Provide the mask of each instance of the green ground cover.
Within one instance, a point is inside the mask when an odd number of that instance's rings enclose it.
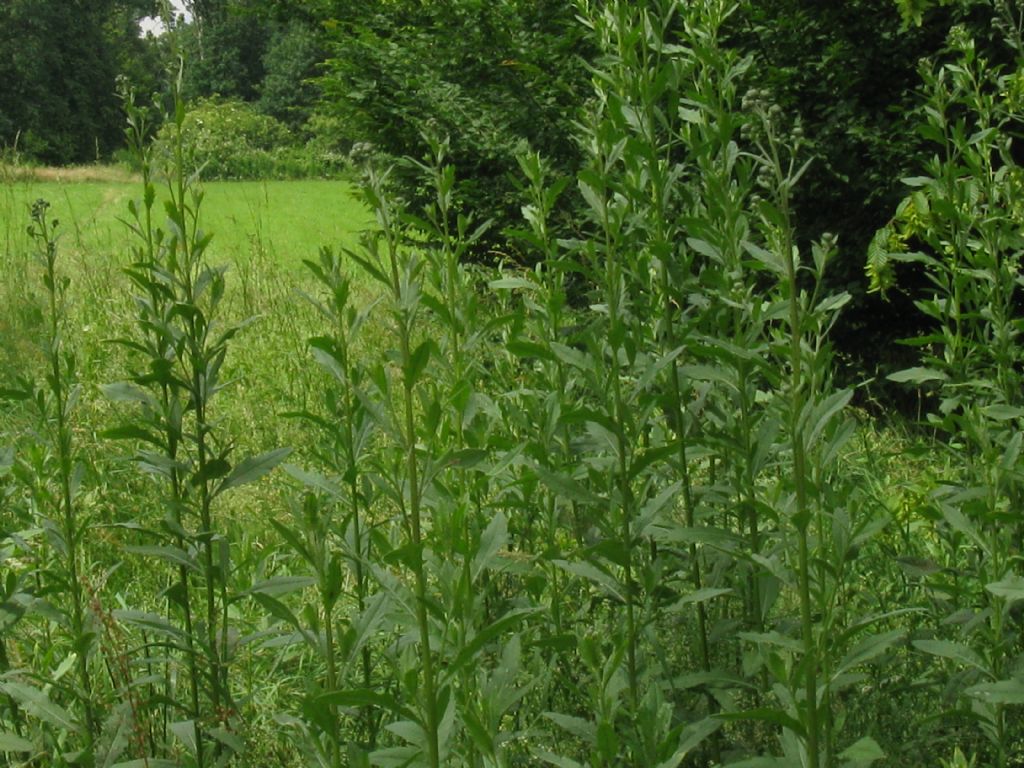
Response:
[[[216,181],[204,183],[203,217],[207,230],[216,234],[210,249],[211,260],[226,263],[244,263],[247,257],[264,254],[279,265],[298,270],[303,259],[315,258],[320,246],[351,247],[370,219],[349,182],[330,180],[292,180],[288,181]],[[139,195],[139,183],[125,180],[77,181],[72,173],[66,180],[41,180],[29,177],[6,181],[0,189],[0,228],[5,234],[8,249],[25,242],[22,237],[31,203],[41,198],[51,203],[51,214],[61,222],[62,247],[89,254],[115,254],[123,252],[131,237],[124,223],[128,202]]]

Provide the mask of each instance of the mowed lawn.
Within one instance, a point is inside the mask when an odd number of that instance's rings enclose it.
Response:
[[[200,215],[201,227],[214,235],[207,256],[215,264],[244,264],[248,258],[266,257],[283,267],[301,269],[302,259],[315,259],[321,246],[346,247],[354,245],[360,232],[372,222],[352,183],[335,180],[211,182],[203,184],[204,195]],[[50,215],[60,221],[61,247],[82,254],[113,254],[126,250],[133,238],[123,220],[129,217],[128,202],[142,196],[141,182],[114,171],[107,173],[40,173],[39,177],[10,180],[0,186],[0,243],[6,251],[25,245],[24,231],[29,222],[30,203],[41,198],[51,203]],[[156,220],[162,227],[165,216],[161,207]]]

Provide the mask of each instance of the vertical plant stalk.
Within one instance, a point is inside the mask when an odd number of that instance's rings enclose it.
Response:
[[[652,54],[645,42],[641,63],[636,68],[638,76],[644,78],[644,141],[651,150],[653,162],[648,164],[646,170],[649,177],[650,211],[655,226],[651,250],[659,265],[658,272],[662,297],[663,343],[670,354],[682,345],[686,334],[679,329],[678,309],[669,268],[669,261],[673,252],[672,241],[668,228],[669,214],[667,206],[670,196],[672,156],[678,145],[674,138],[664,142],[659,155],[657,104],[653,103],[657,93],[655,84],[649,82],[650,75],[659,75],[668,64],[661,60],[661,45],[657,54]],[[680,380],[682,375],[678,355],[674,355],[670,368],[670,403],[672,418],[676,426],[679,472],[682,488],[684,522],[691,531],[695,526],[695,509],[688,451],[689,414],[684,402]],[[711,672],[711,664],[708,637],[706,602],[698,601],[696,605],[698,652],[702,671]],[[691,585],[696,593],[703,588],[701,555],[696,541],[691,541],[688,547]],[[670,17],[661,22],[667,28]]]
[[[779,255],[784,265],[788,304],[790,385],[789,390],[790,443],[793,456],[793,474],[796,506],[794,520],[798,536],[798,584],[801,624],[801,639],[804,657],[804,689],[806,713],[806,741],[808,768],[820,768],[820,721],[817,697],[819,659],[814,631],[815,625],[811,596],[811,583],[809,531],[812,516],[807,496],[807,461],[802,419],[806,395],[805,390],[803,352],[803,328],[790,199],[791,185],[800,174],[794,172],[793,159],[784,164],[770,121],[766,115],[764,122],[768,134],[767,145],[768,154],[762,160],[774,178],[780,223],[778,238]]]
[[[349,513],[353,528],[354,555],[353,560],[356,582],[356,603],[360,616],[366,611],[369,585],[364,563],[373,562],[369,535],[364,546],[362,524],[363,510],[360,503],[362,495],[359,488],[360,470],[352,420],[357,408],[357,398],[352,386],[353,376],[349,351],[348,331],[344,327],[343,315],[339,312],[338,337],[341,341],[342,365],[345,372],[345,381],[343,393],[343,406],[348,416],[345,420],[344,431],[347,464],[346,473],[349,485]],[[371,650],[367,644],[361,651],[362,683],[365,689],[371,690],[373,680],[373,667]],[[377,739],[373,709],[368,705],[363,708],[363,716],[369,747],[374,749]],[[334,654],[332,648],[329,652],[332,659]],[[348,294],[348,283],[344,292]]]
[[[623,394],[620,371],[621,365],[622,341],[628,331],[623,321],[625,299],[623,295],[624,277],[612,222],[608,210],[610,202],[606,196],[602,201],[600,226],[602,230],[605,280],[604,288],[608,311],[607,342],[609,346],[609,371],[613,410],[613,420],[617,442],[617,465],[616,484],[619,496],[618,507],[621,540],[624,550],[623,571],[627,640],[626,648],[628,689],[632,708],[635,713],[641,700],[638,664],[638,636],[636,596],[637,586],[634,576],[633,520],[635,507],[629,472],[631,446],[627,438],[628,408]],[[616,513],[613,494],[609,512]]]
[[[624,293],[626,275],[619,241],[625,227],[623,206],[627,203],[615,199],[607,183],[614,177],[617,160],[611,133],[617,131],[603,113],[609,102],[622,96],[614,92],[615,85],[625,83],[624,68],[628,55],[631,16],[635,12],[623,3],[614,3],[607,10],[607,16],[596,24],[609,26],[602,31],[607,49],[615,57],[611,84],[595,80],[601,111],[593,115],[594,124],[589,129],[591,140],[591,167],[579,183],[598,227],[599,243],[589,242],[588,249],[595,274],[600,276],[600,286],[607,311],[603,341],[608,347],[600,352],[606,367],[605,392],[611,395],[611,418],[616,444],[615,491],[609,493],[609,514],[613,520],[618,513],[618,535],[623,548],[621,565],[623,575],[626,628],[626,668],[630,709],[634,721],[640,703],[640,684],[638,662],[639,634],[637,616],[636,554],[634,550],[633,521],[636,511],[629,471],[632,435],[627,426],[631,420],[622,387],[623,345],[630,330],[624,320],[627,299]]]
[[[88,663],[93,638],[86,626],[86,611],[80,550],[79,546],[85,524],[80,518],[75,500],[76,466],[72,432],[69,418],[77,397],[77,387],[74,382],[74,358],[64,350],[62,325],[64,309],[63,297],[66,281],[57,271],[57,221],[47,219],[49,203],[39,199],[32,207],[32,225],[28,231],[35,242],[44,272],[43,278],[48,300],[48,333],[46,353],[49,370],[47,381],[53,400],[53,440],[58,462],[59,486],[58,521],[65,548],[67,586],[71,598],[70,615],[73,651],[76,655],[76,668],[85,720],[85,760],[90,764],[95,760],[94,749],[99,724],[93,697],[93,685]]]
[[[452,231],[453,197],[455,186],[455,167],[445,163],[447,148],[446,143],[429,140],[432,157],[429,165],[420,166],[435,190],[435,202],[427,214],[432,234],[439,239],[440,263],[436,265],[440,280],[440,296],[446,312],[440,319],[444,322],[447,345],[446,356],[451,372],[452,395],[460,388],[468,385],[463,349],[466,327],[463,319],[462,284],[465,276],[460,269],[460,256],[465,249],[464,226],[459,227],[458,239]],[[463,514],[461,535],[465,555],[462,562],[461,585],[464,594],[465,620],[469,620],[473,605],[472,556],[473,520],[470,514]],[[454,426],[454,449],[460,450],[466,447],[463,419],[463,415],[456,407],[451,415]],[[456,468],[461,488],[469,482],[464,468]],[[475,499],[474,508],[479,508],[479,502]]]
[[[202,660],[204,669],[189,667],[197,690],[193,692],[192,723],[197,762],[204,764],[207,745],[212,761],[228,760],[231,747],[217,732],[208,732],[213,741],[204,744],[205,724],[227,730],[235,713],[229,678],[230,643],[229,606],[230,545],[215,529],[213,500],[226,490],[255,481],[279,463],[290,451],[281,448],[248,458],[233,467],[229,460],[232,445],[221,445],[208,408],[221,387],[220,374],[231,340],[243,325],[219,327],[221,306],[225,295],[224,270],[208,266],[203,258],[211,238],[198,227],[203,194],[196,186],[196,175],[186,173],[183,130],[186,111],[181,88],[182,70],[180,65],[172,87],[174,106],[171,129],[167,211],[169,235],[153,230],[149,213],[134,213],[147,222],[136,227],[143,240],[141,265],[133,267],[133,279],[150,295],[139,300],[144,316],[139,323],[149,344],[143,345],[129,338],[123,342],[133,349],[143,348],[150,356],[150,371],[134,378],[135,385],[110,385],[114,396],[143,403],[143,416],[155,429],[140,429],[135,425],[113,431],[115,437],[141,439],[170,454],[174,469],[168,472],[164,455],[155,468],[169,478],[178,506],[164,522],[179,542],[198,552],[195,576],[186,573],[178,600],[188,602],[187,580],[195,578],[202,593],[204,622],[194,621],[196,655],[190,643],[186,649],[191,659]],[[181,523],[186,511],[199,520],[191,533]],[[194,558],[190,551],[178,551],[175,565]],[[202,711],[198,693],[201,684],[209,709]],[[151,205],[156,193],[146,187],[146,206]],[[160,382],[161,407],[151,391]],[[151,413],[160,407],[167,408],[164,414]],[[143,462],[153,466],[142,453]]]
[[[437,704],[437,681],[430,639],[430,625],[427,611],[428,583],[423,554],[424,542],[422,527],[422,497],[419,462],[417,456],[417,437],[415,407],[416,378],[421,368],[413,357],[413,334],[418,302],[420,265],[416,253],[410,254],[408,262],[402,264],[397,226],[379,180],[371,175],[371,185],[377,185],[373,192],[378,203],[377,210],[379,223],[385,236],[391,284],[391,297],[395,305],[395,316],[402,376],[402,433],[406,483],[408,487],[408,501],[403,513],[409,527],[414,558],[413,565],[415,585],[416,621],[418,626],[423,705],[425,717],[424,729],[427,741],[427,756],[429,768],[441,768],[439,737],[440,721]]]
[[[369,583],[366,566],[372,559],[369,536],[363,530],[365,510],[359,486],[363,473],[360,459],[362,435],[357,433],[357,422],[361,420],[361,411],[356,390],[359,368],[353,360],[351,347],[362,317],[349,306],[351,282],[344,273],[342,263],[330,248],[322,248],[319,263],[305,261],[307,266],[326,291],[325,302],[313,301],[314,305],[333,327],[333,335],[328,338],[314,338],[309,340],[319,359],[325,354],[329,361],[326,366],[340,386],[340,400],[330,430],[340,452],[341,474],[347,486],[347,519],[352,527],[352,549],[348,556],[355,580],[356,608],[361,616],[365,612],[369,595]],[[334,611],[340,586],[333,583],[333,555],[329,552],[328,531],[324,530],[318,541],[320,552],[316,566],[321,582],[322,613],[324,617],[328,691],[336,690],[340,684],[334,628]],[[367,704],[360,709],[368,745],[372,750],[376,744],[376,732],[373,708]],[[362,687],[370,691],[373,681],[372,652],[367,644],[361,650]],[[340,765],[340,744],[333,738],[334,763]],[[306,524],[310,530],[319,529],[315,522]]]
[[[132,203],[129,208],[135,220],[131,227],[141,243],[136,250],[135,262],[127,272],[131,280],[146,296],[138,302],[140,309],[139,325],[147,339],[146,347],[152,366],[170,363],[175,357],[174,341],[167,332],[173,301],[167,283],[167,265],[162,263],[164,251],[163,233],[158,231],[153,218],[156,190],[153,180],[154,166],[153,152],[148,143],[150,130],[145,110],[136,105],[133,93],[125,91],[122,95],[127,116],[126,139],[141,168],[143,187],[142,209]],[[169,462],[169,507],[175,544],[183,552],[186,548],[185,529],[181,513],[188,501],[181,474],[179,454],[182,435],[182,407],[179,383],[168,377],[160,377],[158,393],[159,412],[152,415],[163,435],[163,446]],[[201,715],[200,694],[201,683],[194,640],[195,633],[188,568],[183,563],[178,565],[176,573],[179,600],[168,599],[168,610],[176,601],[181,611],[184,628],[185,660],[188,676],[190,712],[197,749],[197,767],[204,768],[204,756],[200,728]],[[173,699],[170,674],[168,669],[167,698]],[[168,707],[163,707],[163,729],[166,734]]]
[[[184,348],[181,360],[194,421],[195,483],[199,494],[198,507],[200,529],[196,537],[202,547],[206,624],[205,650],[208,667],[207,677],[212,717],[219,723],[225,722],[226,708],[227,674],[219,633],[227,641],[227,623],[222,623],[217,604],[217,580],[221,580],[222,592],[226,590],[227,573],[219,573],[214,563],[214,539],[208,437],[211,429],[206,410],[212,391],[208,388],[211,363],[218,366],[223,359],[222,350],[219,360],[208,358],[209,319],[197,310],[186,315]],[[193,191],[189,200],[189,180],[185,172],[183,125],[185,108],[181,87],[183,69],[179,68],[174,90],[173,176],[169,181],[171,200],[168,211],[174,230],[168,253],[168,269],[181,293],[181,302],[198,310],[201,289],[197,290],[197,278],[202,267],[196,251],[198,212],[201,196]],[[222,754],[221,741],[213,740],[214,760]],[[198,760],[202,762],[203,742],[197,739],[196,745]],[[210,289],[216,291],[217,275]],[[224,595],[225,620],[228,605]],[[199,720],[194,724],[198,734]]]

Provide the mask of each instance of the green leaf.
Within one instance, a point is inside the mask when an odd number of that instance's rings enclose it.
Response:
[[[184,550],[171,546],[153,546],[141,545],[139,546],[126,546],[124,551],[146,557],[152,557],[177,566],[182,566],[191,571],[195,572],[199,570],[198,565],[192,557]]]
[[[869,737],[863,737],[840,753],[839,757],[847,761],[854,766],[870,766],[873,762],[885,759],[885,753],[873,738]]]
[[[687,755],[705,739],[721,727],[722,723],[718,718],[709,717],[694,723],[687,725],[680,735],[680,743],[675,753],[668,759],[657,764],[656,768],[677,768]]]
[[[673,687],[685,690],[699,687],[712,688],[722,688],[729,689],[746,687],[752,689],[756,687],[751,683],[734,674],[722,671],[713,670],[706,672],[701,671],[681,675],[673,679],[672,683]]]
[[[853,394],[852,390],[842,390],[832,394],[810,411],[809,418],[811,429],[806,439],[806,443],[809,447],[814,445],[818,438],[835,416],[841,412],[849,403]]]
[[[949,378],[945,373],[936,370],[923,367],[912,367],[891,374],[887,376],[888,380],[898,383],[910,383],[919,384],[931,381],[945,381]]]
[[[293,612],[282,602],[275,597],[265,593],[255,592],[251,596],[269,615],[292,626],[312,648],[320,650],[315,636],[303,627]]]
[[[316,362],[337,380],[343,382],[347,379],[347,374],[341,360],[337,349],[334,340],[328,337],[316,337],[308,340],[311,353]]]
[[[1000,581],[991,583],[986,585],[985,589],[996,596],[1001,597],[1012,603],[1020,600],[1024,600],[1024,578],[1016,574],[1010,574]]]
[[[220,478],[228,474],[231,470],[231,466],[229,462],[222,458],[214,458],[206,463],[202,469],[198,471],[191,477],[190,482],[193,487],[197,487],[206,482]]]
[[[35,748],[33,744],[27,740],[17,735],[6,732],[0,732],[0,752],[32,752]]]
[[[485,646],[523,621],[526,617],[535,613],[534,609],[525,608],[511,611],[479,632],[464,646],[460,650],[456,657],[445,670],[445,677],[450,678],[455,676],[463,667],[472,662]]]
[[[545,761],[545,762],[558,768],[585,768],[582,764],[569,758],[561,756],[545,751],[539,751],[536,756]]]
[[[728,588],[718,588],[706,587],[688,594],[683,597],[672,606],[669,610],[681,610],[684,606],[695,603],[705,602],[719,596],[732,593],[734,589]]]
[[[518,358],[532,358],[548,360],[553,360],[554,356],[548,347],[544,345],[520,339],[512,339],[507,342],[505,347],[508,352]]]
[[[1009,472],[1013,470],[1019,460],[1024,442],[1024,432],[1019,431],[1015,431],[1007,444],[1006,449],[1000,461],[1000,469],[1004,472]]]
[[[113,616],[120,621],[153,631],[163,636],[184,641],[185,633],[162,616],[156,614],[139,611],[115,610]]]
[[[583,504],[603,504],[602,499],[574,479],[565,474],[552,472],[541,466],[536,466],[534,469],[541,481],[553,491],[560,498]]]
[[[236,734],[224,727],[217,727],[209,729],[208,733],[217,741],[227,747],[230,751],[236,755],[242,754],[245,749],[245,742]]]
[[[196,740],[196,728],[194,720],[187,720],[170,723],[169,728],[172,733],[191,755],[195,755],[197,747]]]
[[[1024,683],[1015,679],[1009,679],[996,682],[976,685],[966,689],[965,693],[969,696],[976,698],[991,704],[1006,705],[1024,705]]]
[[[159,436],[152,432],[136,425],[126,425],[102,431],[100,435],[103,439],[118,440],[137,440],[151,444],[159,447],[163,445],[163,441]]]
[[[790,715],[778,709],[766,708],[756,708],[756,709],[715,714],[714,717],[726,721],[744,721],[749,720],[766,722],[778,725],[791,731],[802,737],[806,737],[806,730],[803,724]]]
[[[713,245],[705,240],[691,237],[686,239],[687,245],[695,252],[717,262],[721,262],[721,251],[718,247]]]
[[[242,595],[251,595],[260,594],[269,595],[274,597],[303,589],[316,583],[316,579],[308,576],[286,576],[282,575],[258,582]]]
[[[153,397],[148,391],[141,387],[129,382],[117,382],[102,386],[102,391],[107,398],[115,402],[134,402],[146,404],[152,403]]]
[[[917,649],[929,654],[959,662],[975,668],[987,675],[989,670],[982,658],[971,648],[954,642],[941,640],[917,640],[912,643]]]
[[[941,510],[942,516],[953,529],[966,537],[971,541],[983,552],[990,555],[988,542],[981,536],[975,527],[960,510],[950,504],[941,504]]]
[[[420,378],[429,362],[432,353],[436,345],[433,341],[428,340],[421,343],[411,354],[407,368],[405,372],[405,379],[409,387],[413,386]]]
[[[286,473],[309,488],[322,491],[335,499],[344,498],[344,492],[339,484],[317,471],[309,470],[290,464],[285,464],[282,468]]]
[[[500,551],[508,545],[508,529],[507,520],[503,512],[499,510],[481,535],[479,547],[473,559],[472,576],[474,581],[479,577],[483,570],[490,568]]]
[[[396,716],[410,719],[414,717],[413,713],[402,705],[396,697],[370,689],[350,689],[328,692],[312,697],[311,703],[316,706],[329,706],[359,708],[368,707],[385,710]]]
[[[597,730],[596,724],[592,722],[579,717],[552,712],[546,712],[542,715],[553,722],[561,728],[574,736],[578,738],[586,744],[591,746],[596,742]]]
[[[580,179],[578,185],[580,192],[596,217],[597,221],[603,221],[606,213],[606,201],[593,186]]]
[[[247,458],[237,465],[218,487],[216,493],[218,494],[230,489],[254,482],[265,475],[273,469],[291,453],[291,448],[280,448],[252,457]]]
[[[737,637],[759,645],[764,644],[775,646],[792,652],[798,654],[802,654],[804,650],[802,643],[798,639],[781,634],[777,631],[771,631],[762,633],[744,632],[737,633]]]
[[[994,404],[981,408],[982,412],[986,417],[995,421],[1007,421],[1024,417],[1024,408],[1013,406],[1006,404]]]
[[[488,287],[493,290],[530,289],[535,289],[539,286],[536,283],[523,278],[507,277],[488,282]]]
[[[366,645],[375,640],[381,628],[388,619],[388,614],[391,604],[391,599],[386,591],[382,590],[369,597],[364,611],[356,616],[351,623],[352,642],[346,648],[347,657],[350,661],[356,658]]]
[[[856,645],[848,651],[839,665],[832,679],[834,679],[860,665],[866,663],[887,651],[891,646],[904,636],[904,630],[893,630],[886,633],[870,636],[863,639]]]
[[[553,560],[553,564],[573,575],[581,577],[601,588],[610,596],[621,603],[626,603],[620,591],[621,587],[613,577],[589,563],[581,562],[570,562],[562,560]]]
[[[451,453],[447,455],[448,465],[462,469],[470,469],[479,464],[488,457],[488,452],[482,449],[466,448]]]
[[[386,724],[384,728],[410,744],[422,749],[425,751],[427,742],[425,729],[420,723],[412,719],[408,719]]]
[[[550,351],[560,360],[564,363],[572,367],[582,371],[589,371],[592,366],[590,359],[587,355],[569,346],[554,342],[550,342]]]
[[[26,684],[10,681],[0,682],[0,690],[23,707],[27,712],[62,731],[72,733],[80,731],[80,726],[68,711],[51,700],[45,691]]]
[[[764,265],[771,271],[783,278],[787,273],[786,265],[784,259],[778,254],[753,243],[745,240],[742,244],[745,251],[756,260]]]
[[[309,550],[305,541],[300,532],[289,526],[279,521],[271,519],[270,523],[274,528],[297,554],[300,554],[312,567],[317,567],[317,560]]]

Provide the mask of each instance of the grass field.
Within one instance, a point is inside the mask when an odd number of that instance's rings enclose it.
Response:
[[[306,180],[298,181],[210,182],[204,184],[203,220],[208,231],[216,233],[209,252],[212,262],[238,264],[255,255],[264,255],[280,266],[298,270],[303,259],[315,258],[321,246],[341,247],[354,245],[357,233],[369,223],[368,215],[357,199],[352,185],[342,181]],[[25,245],[22,237],[31,203],[41,198],[51,203],[51,214],[61,222],[62,248],[92,254],[117,254],[123,251],[131,236],[122,219],[128,216],[127,203],[140,194],[140,183],[120,169],[87,169],[43,169],[30,174],[7,174],[9,178],[0,188],[0,226],[6,251]]]
[[[310,278],[301,261],[316,260],[322,246],[340,250],[354,246],[370,219],[353,186],[343,181],[304,180],[300,181],[210,182],[202,185],[201,227],[213,235],[207,254],[210,264],[226,267],[226,323],[256,318],[225,365],[246,395],[226,417],[243,431],[252,447],[279,440],[290,422],[267,418],[269,414],[303,406],[314,383],[310,380],[305,339],[312,332],[313,312],[302,294],[310,289]],[[44,295],[40,271],[27,230],[31,204],[41,198],[50,203],[49,217],[57,221],[59,267],[68,281],[66,317],[70,327],[79,331],[76,353],[86,392],[82,406],[99,420],[107,406],[98,388],[120,375],[124,350],[107,342],[125,334],[132,319],[132,289],[123,271],[130,263],[134,238],[127,224],[130,202],[141,197],[141,181],[118,167],[90,167],[70,169],[36,169],[16,174],[8,172],[0,190],[0,240],[4,279],[0,289],[0,331],[7,340],[0,352],[0,368],[8,380],[39,365]],[[161,217],[155,224],[166,227]]]

